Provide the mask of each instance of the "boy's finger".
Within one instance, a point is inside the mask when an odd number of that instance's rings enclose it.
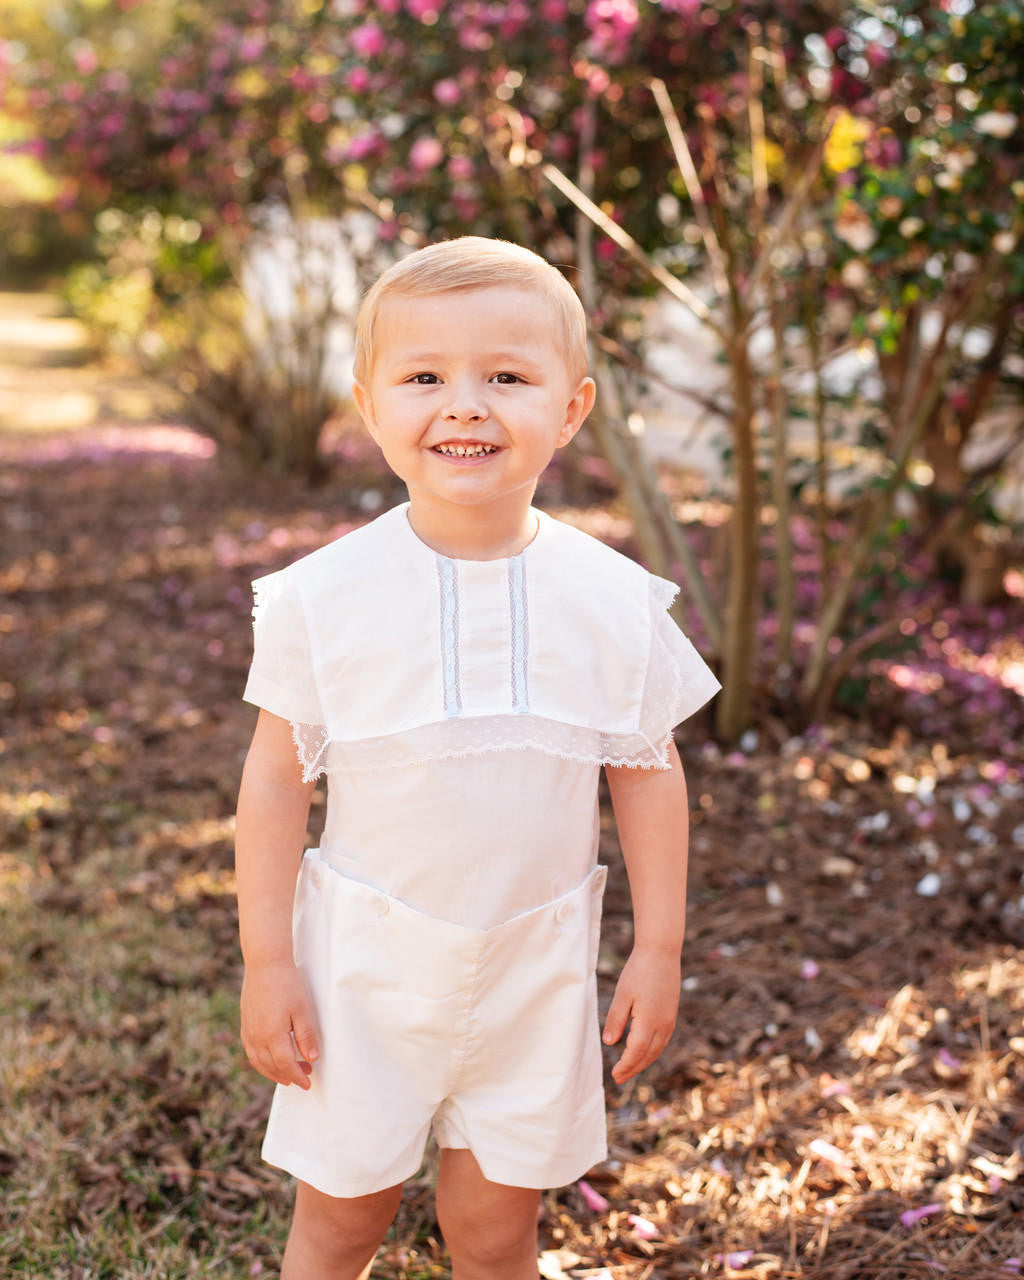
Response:
[[[617,1043],[626,1028],[632,1003],[627,998],[620,999],[617,994],[613,999],[606,1018],[602,1037],[605,1044],[612,1044]]]
[[[271,1047],[271,1054],[274,1065],[274,1079],[281,1085],[296,1084],[305,1089],[309,1087],[307,1075],[303,1070],[297,1056],[291,1030],[286,1034],[276,1037]]]
[[[291,1035],[297,1058],[304,1063],[311,1064],[319,1058],[319,1052],[315,1031],[311,1023],[304,1020],[293,1018]]]
[[[640,1029],[634,1019],[623,1054],[612,1069],[613,1078],[621,1082],[642,1070],[649,1063],[648,1055],[650,1051],[653,1039],[651,1034]]]

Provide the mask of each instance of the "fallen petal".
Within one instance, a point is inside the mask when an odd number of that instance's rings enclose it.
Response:
[[[595,1212],[606,1212],[609,1208],[609,1202],[585,1180],[580,1180],[577,1184],[582,1197],[588,1208]]]
[[[926,897],[935,897],[940,893],[942,886],[942,881],[940,876],[936,873],[932,872],[927,874],[919,880],[916,886],[916,892],[919,896]]]
[[[754,1255],[754,1251],[750,1249],[733,1251],[724,1255],[719,1255],[719,1259],[724,1263],[726,1267],[733,1269],[740,1269],[746,1266]]]
[[[910,1227],[924,1219],[941,1212],[944,1207],[939,1203],[934,1203],[918,1208],[905,1211],[900,1215],[900,1222],[905,1227]]]
[[[850,1168],[850,1162],[848,1156],[838,1148],[823,1139],[818,1138],[811,1141],[808,1148],[810,1152],[828,1163],[845,1168]]]
[[[851,1088],[846,1081],[836,1079],[825,1073],[820,1078],[821,1098],[826,1099],[851,1095]]]
[[[546,1250],[541,1253],[538,1262],[539,1274],[546,1280],[565,1280],[567,1269],[576,1267],[582,1260],[580,1256],[571,1250],[567,1249]]]
[[[650,1240],[655,1239],[660,1237],[660,1233],[657,1227],[647,1219],[638,1215],[630,1214],[628,1220],[635,1232],[640,1238]]]

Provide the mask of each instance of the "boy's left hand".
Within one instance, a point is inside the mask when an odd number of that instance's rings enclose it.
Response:
[[[606,1044],[617,1044],[629,1022],[629,1030],[623,1053],[612,1069],[612,1077],[621,1085],[655,1061],[668,1043],[676,1024],[680,992],[680,961],[678,952],[635,948],[623,968],[605,1022],[603,1039]]]

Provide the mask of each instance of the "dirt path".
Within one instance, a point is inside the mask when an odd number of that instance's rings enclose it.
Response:
[[[68,314],[62,301],[56,294],[0,292],[0,432],[38,436],[58,431],[78,430],[117,424],[150,422],[159,417],[166,398],[157,386],[113,362],[98,362],[84,326]]]

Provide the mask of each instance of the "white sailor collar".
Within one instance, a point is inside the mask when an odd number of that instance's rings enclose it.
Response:
[[[484,561],[457,559],[435,552],[414,533],[405,503],[282,570],[255,581],[256,652],[245,697],[292,721],[307,775],[339,768],[367,768],[490,750],[532,748],[583,761],[665,767],[670,727],[716,691],[717,681],[665,613],[678,589],[592,537],[534,508],[539,530],[530,544],[516,556]]]

